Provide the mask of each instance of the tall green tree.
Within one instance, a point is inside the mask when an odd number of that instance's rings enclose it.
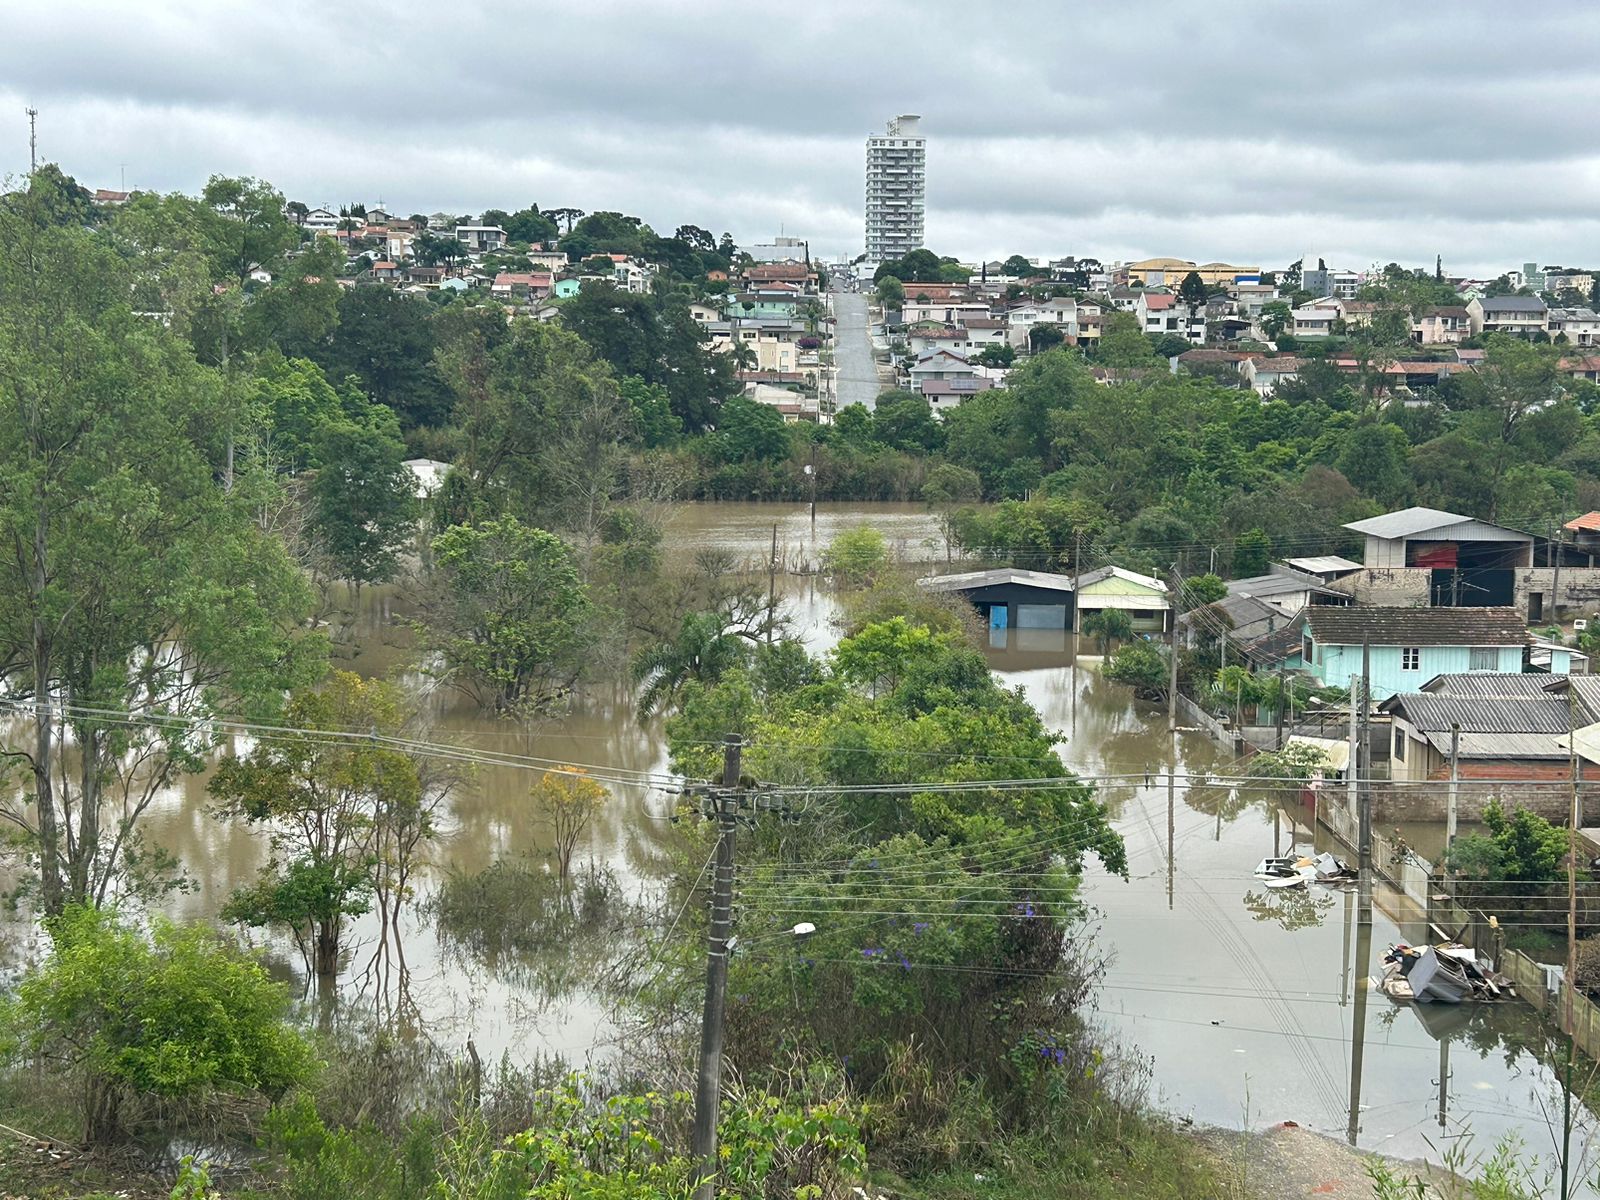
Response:
[[[216,217],[210,224],[211,251],[217,274],[244,283],[252,269],[258,266],[275,271],[284,253],[299,243],[299,234],[286,212],[283,196],[268,184],[256,179],[213,176],[203,189],[201,199]]]
[[[279,544],[254,525],[249,489],[222,488],[232,418],[223,384],[166,325],[130,310],[131,272],[106,243],[79,227],[54,225],[47,206],[15,195],[0,210],[0,535],[11,550],[0,563],[0,677],[13,699],[32,704],[30,738],[20,752],[33,778],[25,798],[0,804],[36,871],[41,907],[54,916],[73,903],[100,903],[116,888],[160,887],[166,863],[142,842],[141,819],[156,795],[181,772],[199,770],[217,735],[201,718],[215,711],[269,714],[289,687],[318,668],[318,644],[292,632],[309,608],[310,592]]]
[[[550,532],[525,526],[514,517],[507,516],[469,526],[452,526],[433,540],[435,566],[426,591],[421,622],[425,647],[440,656],[449,679],[486,707],[505,713],[549,712],[563,704],[585,669],[594,635],[590,620],[591,603],[568,545]]]
[[[312,525],[335,572],[357,586],[393,579],[399,564],[399,555],[414,528],[417,514],[416,478],[404,462],[404,446],[391,420],[384,425],[363,425],[345,421],[324,426],[314,447],[319,465],[311,485]]]

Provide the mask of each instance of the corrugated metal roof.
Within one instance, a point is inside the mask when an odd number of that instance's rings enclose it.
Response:
[[[1348,523],[1343,527],[1353,531],[1383,538],[1403,537],[1472,519],[1466,516],[1425,507],[1411,507],[1364,520]]]
[[[1326,587],[1321,580],[1312,576],[1289,570],[1283,570],[1264,575],[1229,581],[1227,587],[1231,596],[1271,596],[1303,592],[1331,595],[1339,594]]]
[[[1400,716],[1420,732],[1438,732],[1447,736],[1452,725],[1459,725],[1463,733],[1531,734],[1564,735],[1570,725],[1565,699],[1546,693],[1536,697],[1482,699],[1406,692],[1392,697],[1381,706],[1383,710]]]
[[[1511,732],[1462,732],[1458,744],[1459,756],[1464,759],[1538,759],[1567,760],[1569,755],[1566,745],[1566,733],[1564,729],[1560,734]],[[1425,734],[1427,741],[1440,753],[1447,756],[1450,752],[1451,735],[1448,730],[1442,732],[1430,731]]]
[[[1439,540],[1475,541],[1496,540],[1532,542],[1532,535],[1462,515],[1424,507],[1414,507],[1347,524],[1343,528],[1383,539],[1415,538],[1426,533]]]
[[[1070,593],[1073,589],[1073,579],[1066,575],[1011,568],[1000,568],[991,570],[925,577],[916,581],[919,587],[936,591],[964,591],[987,587],[1014,584]]]
[[[1288,565],[1299,570],[1315,574],[1340,571],[1353,571],[1362,569],[1362,565],[1341,556],[1333,555],[1290,558],[1285,560]]]
[[[1477,699],[1538,698],[1550,695],[1552,679],[1548,674],[1540,674],[1479,671],[1441,674],[1423,684],[1419,690],[1434,695]]]
[[[1087,587],[1113,577],[1164,593],[1167,587],[1162,580],[1113,565],[1107,565],[1084,573],[1080,580],[1080,587]]]
[[[1512,607],[1447,607],[1415,608],[1318,605],[1307,611],[1308,626],[1315,641],[1325,645],[1361,646],[1365,640],[1375,646],[1526,646],[1528,637],[1520,612]]]

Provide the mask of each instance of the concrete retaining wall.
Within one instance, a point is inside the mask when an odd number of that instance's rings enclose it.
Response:
[[[1225,746],[1233,747],[1235,754],[1243,753],[1243,745],[1234,730],[1206,712],[1192,700],[1180,693],[1176,705],[1178,718],[1182,724],[1201,730]]]
[[[1431,572],[1423,568],[1400,568],[1365,568],[1328,585],[1332,589],[1350,595],[1355,603],[1362,605],[1400,607],[1428,607],[1430,600]]]
[[[1561,567],[1559,580],[1560,594],[1552,600],[1552,594],[1556,581],[1554,568],[1518,568],[1514,574],[1514,605],[1525,614],[1529,613],[1529,593],[1540,593],[1543,598],[1543,620],[1549,621],[1556,613],[1584,617],[1600,615],[1600,568],[1583,568]]]

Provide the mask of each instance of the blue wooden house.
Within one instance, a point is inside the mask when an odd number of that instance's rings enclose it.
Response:
[[[1421,685],[1437,676],[1471,672],[1519,673],[1524,670],[1530,639],[1519,610],[1509,607],[1435,607],[1423,608],[1312,606],[1306,610],[1302,654],[1304,668],[1327,686],[1348,687],[1362,672],[1363,644],[1370,647],[1371,697],[1378,702],[1398,693],[1418,691]]]

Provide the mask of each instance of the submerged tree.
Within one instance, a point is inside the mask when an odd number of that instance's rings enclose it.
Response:
[[[508,517],[449,528],[433,541],[435,568],[423,599],[422,628],[426,647],[439,655],[449,677],[476,697],[479,703],[504,714],[548,712],[563,702],[585,668],[593,636],[590,601],[567,544],[553,534]]]
[[[550,822],[559,879],[564,885],[570,877],[571,860],[578,841],[609,795],[604,786],[578,767],[561,767],[543,774],[530,791],[534,807]]]
[[[336,671],[321,690],[296,692],[285,713],[285,731],[267,736],[248,757],[229,755],[221,761],[208,786],[220,816],[261,828],[272,852],[255,885],[236,890],[222,910],[223,918],[249,925],[281,928],[293,935],[309,970],[326,979],[336,974],[347,919],[368,912],[382,872],[408,871],[409,864],[396,861],[397,851],[409,855],[432,830],[431,814],[438,795],[426,788],[417,760],[395,741],[409,717],[402,695],[394,685]]]

